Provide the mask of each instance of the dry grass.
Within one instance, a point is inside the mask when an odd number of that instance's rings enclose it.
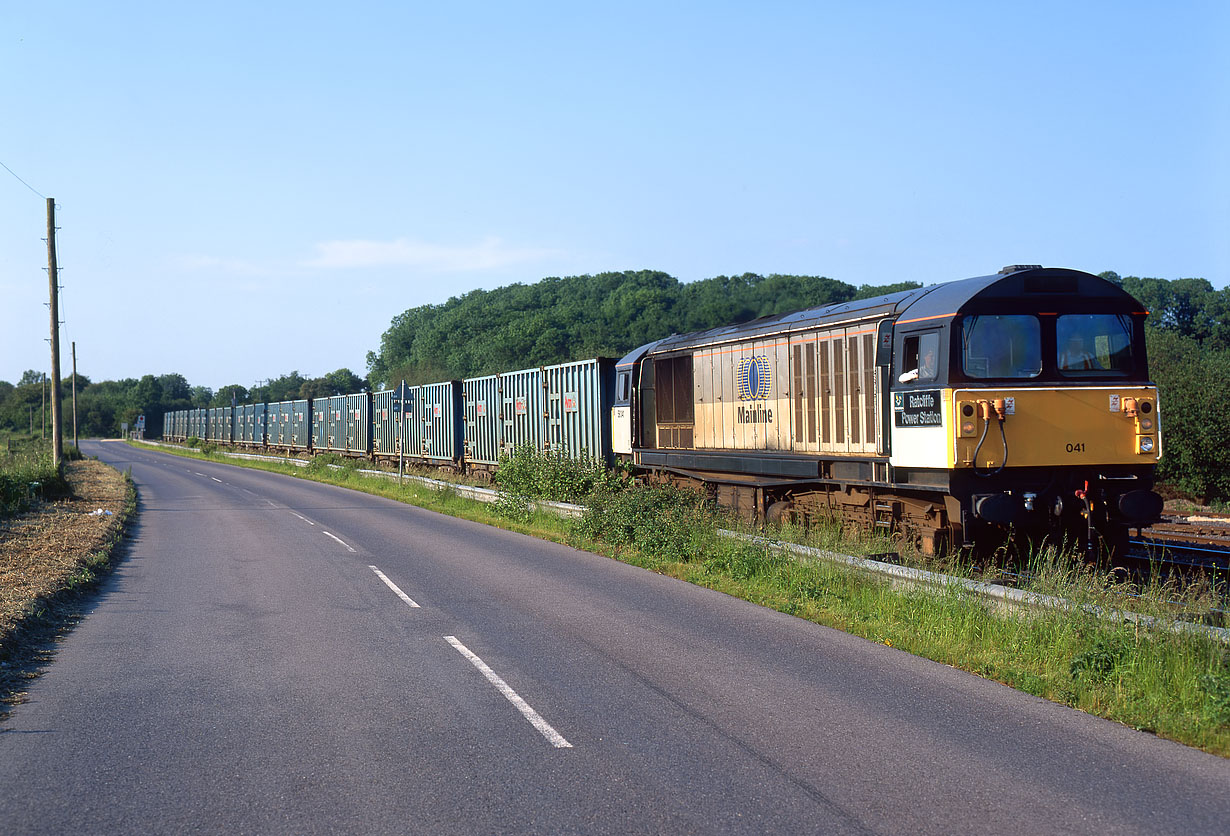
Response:
[[[0,522],[0,717],[4,712],[4,703],[19,702],[22,687],[46,661],[49,641],[71,623],[76,610],[75,592],[95,580],[120,532],[132,497],[125,476],[98,461],[65,462],[65,477],[72,493],[68,498],[40,503],[29,511]]]

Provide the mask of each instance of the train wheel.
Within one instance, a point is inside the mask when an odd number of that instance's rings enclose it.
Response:
[[[783,500],[771,503],[765,513],[766,522],[770,524],[780,524],[788,519],[794,508],[793,503],[787,500]]]

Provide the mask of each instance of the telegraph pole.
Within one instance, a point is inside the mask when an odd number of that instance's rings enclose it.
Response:
[[[58,268],[56,256],[55,233],[55,202],[53,198],[47,198],[47,229],[48,263],[50,298],[50,316],[52,379],[51,400],[52,442],[53,465],[59,471],[62,466],[63,448],[61,413],[61,393],[58,304]]]
[[[73,443],[74,447],[79,447],[78,442],[77,412],[76,389],[76,382],[77,372],[75,346],[75,341],[71,342],[73,374],[72,383],[72,400],[73,422]]]

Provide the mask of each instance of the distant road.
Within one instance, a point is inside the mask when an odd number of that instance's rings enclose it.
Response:
[[[134,475],[141,509],[126,556],[97,600],[0,733],[0,832],[5,834],[128,833],[819,833],[974,834],[1129,833],[1224,834],[1230,818],[1230,762],[1047,702],[938,664],[600,557],[330,486],[106,443],[82,443],[84,451]]]

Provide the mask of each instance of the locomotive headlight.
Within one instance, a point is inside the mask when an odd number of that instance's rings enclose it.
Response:
[[[1142,453],[1152,453],[1155,446],[1154,438],[1150,436],[1144,436],[1139,439],[1139,451]]]
[[[977,424],[976,409],[974,404],[970,402],[958,402],[957,409],[959,416],[959,437],[971,437],[976,435]]]

